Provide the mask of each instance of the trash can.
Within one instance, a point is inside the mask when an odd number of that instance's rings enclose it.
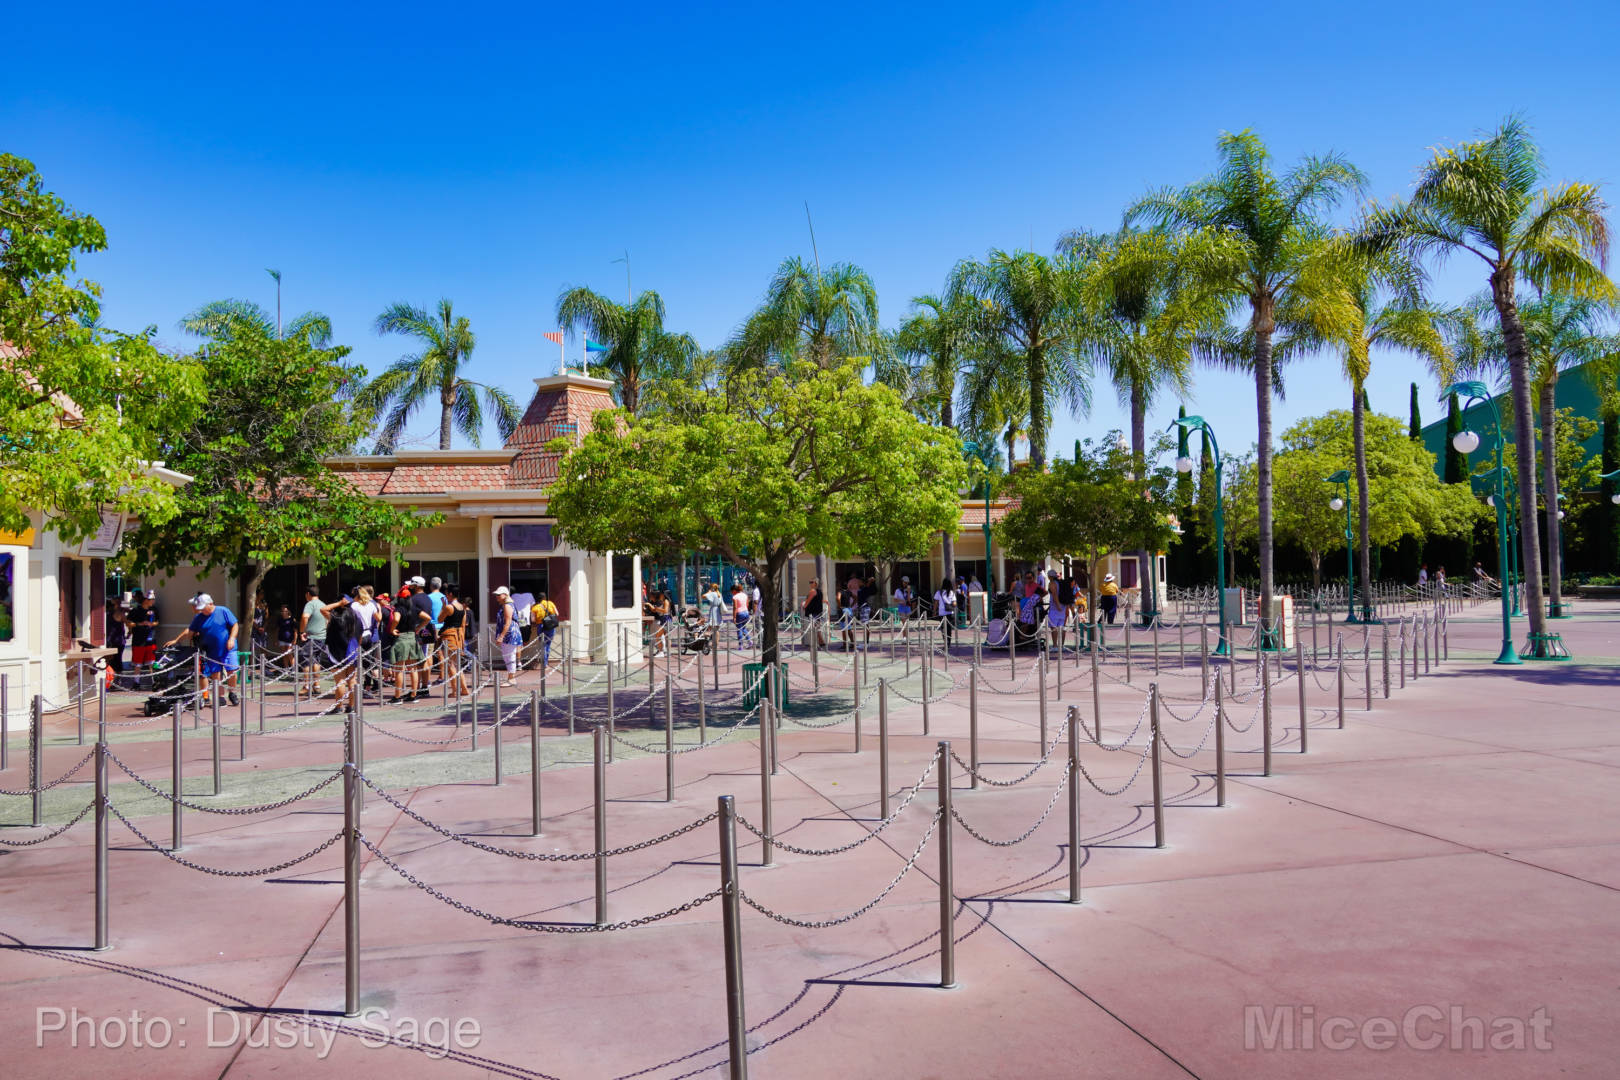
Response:
[[[742,700],[742,704],[745,710],[751,710],[761,702],[763,695],[763,685],[762,681],[766,665],[762,663],[745,662],[742,666],[742,680],[744,692]],[[777,675],[775,680],[777,693],[777,704],[779,708],[785,708],[788,702],[788,663],[779,661]]]

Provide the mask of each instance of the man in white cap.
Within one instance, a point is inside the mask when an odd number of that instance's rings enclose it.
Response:
[[[194,615],[187,629],[168,643],[165,648],[172,646],[189,633],[203,657],[204,697],[205,702],[210,692],[217,693],[222,679],[227,682],[230,705],[239,705],[236,689],[238,618],[227,608],[216,605],[208,593],[199,593],[190,600]]]
[[[903,621],[910,618],[912,611],[912,606],[915,596],[910,584],[909,576],[902,575],[900,586],[895,590],[894,600],[899,618]]]
[[[507,675],[505,686],[514,686],[518,670],[518,654],[522,641],[521,632],[517,625],[515,606],[510,597],[510,590],[504,585],[494,589],[494,597],[497,610],[494,620],[495,635],[501,649],[503,662]]]

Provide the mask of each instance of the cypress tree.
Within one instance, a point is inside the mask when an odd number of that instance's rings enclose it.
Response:
[[[1422,437],[1422,427],[1419,403],[1419,392],[1417,383],[1413,381],[1410,385],[1410,405],[1409,438],[1421,441]]]
[[[1611,500],[1620,490],[1620,478],[1601,481],[1599,501],[1597,508],[1600,525],[1595,545],[1599,561],[1598,566],[1600,572],[1611,573],[1620,568],[1620,508]],[[1610,402],[1601,411],[1602,424],[1601,463],[1602,472],[1607,473],[1620,469],[1620,409]]]
[[[1445,483],[1451,484],[1463,482],[1468,478],[1467,458],[1460,451],[1456,450],[1452,442],[1454,436],[1463,430],[1463,420],[1458,395],[1453,393],[1448,396],[1446,434],[1443,477]]]
[[[1362,387],[1362,404],[1364,413],[1371,414],[1370,400],[1365,385]]]

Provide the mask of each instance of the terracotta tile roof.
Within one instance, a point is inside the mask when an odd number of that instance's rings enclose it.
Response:
[[[575,385],[537,390],[518,426],[504,446],[521,451],[510,466],[510,485],[515,488],[542,488],[555,478],[559,455],[541,449],[548,441],[563,436],[573,436],[576,441],[589,429],[595,413],[615,406],[608,392]]]
[[[392,473],[391,469],[354,470],[353,471],[341,470],[353,486],[362,494],[375,497],[381,494]]]
[[[961,523],[963,527],[982,527],[985,522],[985,508],[982,503],[975,505],[966,504],[963,506]],[[994,524],[999,522],[1005,518],[1010,510],[1011,506],[999,506],[992,504],[990,511],[990,522]]]
[[[432,494],[454,491],[479,490],[501,490],[510,486],[507,465],[448,464],[440,465],[405,464],[396,466],[379,494],[390,495]]]

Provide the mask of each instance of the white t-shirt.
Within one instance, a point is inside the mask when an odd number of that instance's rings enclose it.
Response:
[[[376,629],[379,615],[379,609],[375,602],[353,602],[348,606],[359,622],[363,637],[373,636]]]
[[[934,595],[937,616],[943,618],[948,616],[953,612],[956,605],[957,597],[956,592],[940,589]]]
[[[745,616],[749,613],[750,607],[749,594],[745,591],[740,591],[732,595],[732,601],[734,614],[738,616]]]

